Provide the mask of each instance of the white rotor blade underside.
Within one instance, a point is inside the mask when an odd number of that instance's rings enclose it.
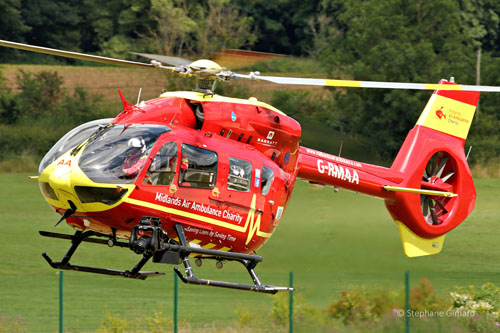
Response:
[[[133,54],[141,56],[152,60],[156,60],[162,62],[160,63],[176,66],[186,66],[192,63],[192,61],[187,59],[181,58],[180,57],[168,56],[153,54],[144,53],[130,52]]]
[[[287,77],[267,76],[263,76],[251,73],[250,75],[236,74],[235,78],[240,78],[267,81],[278,84],[295,85],[303,85],[318,86],[368,88],[402,89],[423,90],[454,90],[471,91],[494,92],[500,92],[500,87],[494,86],[457,85],[451,85],[420,83],[389,82],[371,81],[341,80],[322,79],[300,78]]]

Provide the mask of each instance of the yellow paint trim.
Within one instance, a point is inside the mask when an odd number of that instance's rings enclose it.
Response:
[[[411,193],[415,193],[434,196],[454,197],[458,196],[457,194],[450,192],[441,191],[429,190],[410,188],[401,187],[393,186],[384,186],[383,188],[388,191],[406,192]]]
[[[231,98],[218,95],[208,95],[203,93],[187,91],[177,91],[175,92],[166,92],[160,95],[160,97],[178,97],[201,102],[217,102],[236,103],[241,104],[252,105],[266,108],[276,112],[280,114],[285,115],[285,113],[274,107],[266,103],[258,101],[256,98],[245,99]]]
[[[212,248],[216,247],[216,244],[210,243],[207,244],[202,246],[202,248],[208,249],[212,249]]]
[[[417,123],[417,124],[461,138],[466,139],[473,119],[476,107],[472,105],[435,94],[433,94],[429,100]],[[441,117],[437,116],[439,111]]]
[[[257,217],[255,220],[256,210],[256,195],[254,194],[248,216],[244,226],[236,225],[226,222],[193,213],[187,212],[177,209],[153,203],[130,198],[126,198],[124,202],[168,213],[189,218],[210,224],[222,227],[239,232],[244,233],[248,231],[248,235],[246,244],[248,244],[255,234],[260,237],[267,238],[271,237],[272,233],[264,232],[260,230],[261,213],[257,213]]]
[[[225,252],[230,251],[230,248],[228,247],[222,247],[222,248],[218,250],[223,251],[227,251]]]
[[[362,83],[361,81],[347,80],[336,80],[326,79],[325,81],[325,85],[328,86],[332,86],[351,87],[362,87]]]
[[[128,191],[121,199],[112,205],[108,205],[100,202],[86,203],[81,203],[73,188],[76,186],[86,186],[98,188],[112,188],[119,185],[113,183],[95,183],[79,168],[78,162],[84,149],[80,150],[76,156],[71,155],[72,148],[46,167],[38,179],[39,181],[59,185],[53,188],[59,200],[55,200],[47,197],[44,198],[49,204],[57,208],[69,209],[70,207],[67,201],[70,200],[77,206],[77,210],[81,212],[95,212],[109,210],[121,204],[132,192],[135,188],[135,184],[121,184],[118,186]],[[59,164],[62,161],[71,162],[71,167]]]
[[[405,225],[402,222],[395,220],[395,222],[399,229],[404,250],[406,256],[411,257],[416,257],[436,254],[441,252],[443,246],[445,235],[440,236],[436,238],[428,239],[423,238],[419,236],[414,233]]]

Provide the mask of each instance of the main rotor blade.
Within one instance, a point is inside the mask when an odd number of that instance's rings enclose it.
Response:
[[[259,80],[271,82],[279,84],[294,85],[324,86],[327,87],[343,87],[366,88],[404,89],[421,90],[454,90],[471,91],[494,92],[500,92],[500,87],[496,86],[457,85],[452,85],[421,83],[388,82],[376,81],[339,80],[327,79],[298,78],[290,77],[264,76],[254,73],[248,75],[240,74],[235,75],[236,78]]]
[[[47,54],[71,58],[91,61],[109,64],[116,65],[140,68],[156,68],[170,70],[174,70],[174,67],[170,67],[137,62],[99,56],[85,54],[76,52],[66,51],[55,49],[30,45],[21,43],[12,42],[4,40],[0,40],[0,46]]]
[[[133,54],[138,55],[151,60],[155,60],[159,61],[164,64],[176,66],[186,66],[192,63],[193,61],[186,59],[178,57],[161,55],[144,53],[130,52]]]

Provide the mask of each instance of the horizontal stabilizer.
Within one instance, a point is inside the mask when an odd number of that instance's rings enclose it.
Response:
[[[417,235],[410,230],[406,225],[399,221],[395,220],[400,232],[405,255],[409,257],[416,257],[436,254],[441,252],[443,245],[445,236],[444,234],[438,237],[430,239],[423,238]]]
[[[384,186],[384,189],[388,191],[405,192],[412,193],[416,193],[426,195],[435,196],[454,197],[458,195],[451,192],[442,191],[428,190],[423,189],[411,188],[392,186]]]

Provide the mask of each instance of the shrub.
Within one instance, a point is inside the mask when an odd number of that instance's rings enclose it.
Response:
[[[21,332],[27,332],[23,319],[19,316],[10,317],[3,313],[0,313],[0,332],[10,332],[14,333]]]
[[[439,311],[444,309],[448,306],[446,306],[444,298],[441,298],[436,295],[436,291],[428,279],[424,277],[420,281],[418,286],[411,289],[410,294],[410,306],[411,310],[418,311]]]
[[[107,117],[99,104],[101,96],[89,93],[81,88],[76,88],[72,94],[62,88],[63,79],[55,72],[44,71],[37,73],[28,73],[20,70],[17,79],[21,92],[16,94],[0,91],[0,171],[31,171],[36,170],[36,165],[43,156],[55,143],[61,137],[72,128],[82,123],[95,119]],[[0,75],[0,88],[2,88],[2,79]]]
[[[477,332],[487,332],[495,328],[498,330],[500,326],[500,288],[490,283],[485,283],[479,288],[472,286],[467,287],[469,288],[457,287],[450,294],[452,301],[451,309],[464,312],[466,315],[464,316],[470,329]]]
[[[390,293],[378,290],[371,291],[367,288],[363,286],[359,287],[351,286],[345,291],[341,291],[339,299],[331,302],[326,311],[327,315],[332,318],[339,318],[344,324],[357,323],[365,321],[376,322],[380,320],[385,314],[389,313],[397,306],[399,297],[398,293]]]
[[[107,310],[105,318],[98,330],[98,332],[112,332],[116,333],[125,332],[152,332],[156,333],[171,332],[173,329],[173,321],[165,317],[162,311],[155,312],[152,317],[148,316],[141,318],[138,317],[129,319],[121,318],[120,314],[108,312]],[[188,327],[187,323],[182,322],[183,327]]]

